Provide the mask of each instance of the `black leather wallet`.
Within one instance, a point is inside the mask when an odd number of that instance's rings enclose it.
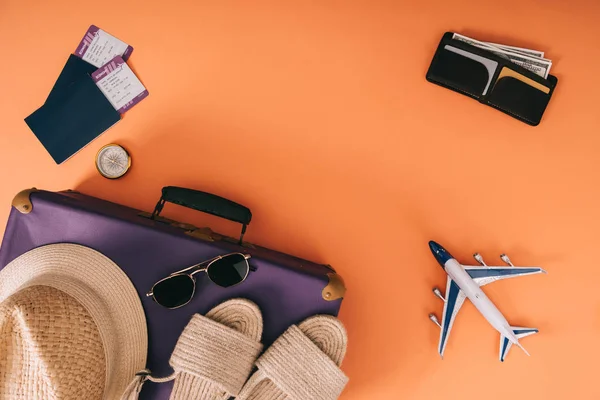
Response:
[[[461,41],[453,39],[453,32],[446,32],[442,38],[434,56],[426,76],[428,81],[474,98],[528,124],[535,126],[539,124],[556,86],[558,81],[557,77],[550,75],[546,79],[502,57],[490,52]]]

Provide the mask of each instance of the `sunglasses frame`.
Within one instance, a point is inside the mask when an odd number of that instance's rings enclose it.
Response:
[[[211,282],[221,287],[223,287],[212,280],[208,272],[211,265],[220,260],[229,256],[238,255],[242,256],[244,258],[247,265],[247,270],[245,275],[241,281],[228,287],[234,287],[244,282],[247,278],[251,269],[252,269],[248,261],[252,255],[236,252],[220,256],[218,256],[175,272],[160,280],[153,284],[151,290],[146,293],[146,297],[152,297],[153,301],[165,308],[170,309],[176,309],[184,306],[190,303],[194,297],[196,288],[196,280],[194,275],[200,272],[205,272]],[[188,301],[176,307],[168,307],[157,301],[154,295],[154,290],[157,285],[176,276],[187,276],[193,281],[193,289]],[[195,269],[197,269],[190,273],[185,273]],[[203,268],[202,266],[206,264]]]

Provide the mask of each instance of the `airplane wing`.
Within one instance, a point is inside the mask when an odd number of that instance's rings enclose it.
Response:
[[[466,297],[464,293],[452,279],[448,276],[447,281],[447,285],[445,295],[445,301],[442,319],[441,323],[440,338],[438,350],[439,354],[443,357],[447,341],[456,316],[463,304]]]
[[[542,273],[546,273],[546,271],[538,267],[509,267],[487,266],[464,266],[465,270],[480,287],[499,280],[521,276],[537,274]]]

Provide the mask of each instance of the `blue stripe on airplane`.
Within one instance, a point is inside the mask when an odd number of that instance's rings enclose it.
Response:
[[[541,272],[541,268],[517,268],[512,267],[508,268],[497,269],[493,268],[482,268],[466,269],[466,271],[473,279],[480,278],[502,276],[519,275],[524,274]]]
[[[440,343],[439,352],[441,354],[445,344],[451,319],[456,303],[457,298],[460,292],[460,289],[456,283],[452,280],[451,281],[450,287],[446,297],[447,305],[445,318],[443,322],[442,338]]]
[[[505,337],[502,338],[504,338],[502,346],[502,352],[501,361],[503,362],[505,358],[507,349],[509,343],[509,339]]]
[[[522,329],[520,330],[513,330],[513,333],[516,335],[533,332],[537,333],[538,331],[539,333],[538,329]]]

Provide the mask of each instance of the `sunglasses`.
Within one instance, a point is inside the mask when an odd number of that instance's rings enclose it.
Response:
[[[205,272],[213,283],[225,288],[234,286],[244,281],[247,277],[251,268],[248,262],[250,255],[238,253],[234,253],[221,256],[219,256],[173,273],[167,277],[155,283],[152,288],[145,296],[152,297],[155,302],[167,308],[172,309],[181,307],[189,303],[192,299],[195,293],[196,283],[195,275],[201,272]]]

